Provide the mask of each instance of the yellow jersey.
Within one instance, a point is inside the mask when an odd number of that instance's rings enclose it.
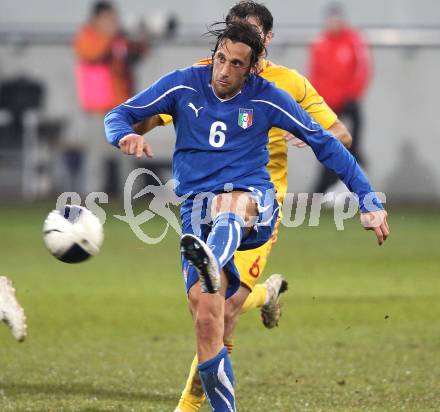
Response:
[[[273,83],[279,88],[286,92],[316,121],[324,128],[327,129],[333,125],[337,119],[337,116],[324,101],[307,79],[296,71],[282,66],[277,65],[266,59],[262,59],[259,63],[260,70],[258,74],[265,79]],[[268,148],[270,159],[268,166],[268,170],[272,181],[275,186],[280,204],[282,204],[287,189],[288,181],[288,157],[287,159],[288,146],[284,136],[284,131],[277,128],[272,128],[269,133],[269,141]],[[168,115],[160,115],[164,124],[168,124],[172,121],[172,117]],[[196,65],[204,65],[213,63],[209,58],[196,63]]]

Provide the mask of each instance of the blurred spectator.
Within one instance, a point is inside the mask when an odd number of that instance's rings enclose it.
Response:
[[[326,9],[324,32],[313,42],[310,52],[310,81],[324,98],[327,103],[347,125],[350,130],[353,140],[351,151],[360,163],[364,165],[364,160],[360,152],[360,136],[362,124],[362,116],[360,102],[367,88],[371,75],[371,57],[367,46],[358,30],[349,26],[345,17],[345,12],[342,6],[338,4],[332,4]],[[315,193],[325,193],[328,188],[338,181],[337,175],[323,168],[314,190]]]
[[[77,34],[74,41],[74,47],[77,59],[76,71],[77,87],[80,107],[86,114],[80,133],[86,151],[85,174],[86,192],[99,191],[115,192],[120,189],[122,181],[121,169],[128,165],[121,163],[121,158],[116,150],[109,150],[104,137],[103,116],[110,109],[128,99],[133,93],[133,80],[132,67],[146,52],[148,48],[148,37],[145,31],[135,39],[131,39],[123,33],[116,10],[110,2],[104,1],[98,1],[93,5],[90,19]],[[73,157],[75,151],[71,150]]]

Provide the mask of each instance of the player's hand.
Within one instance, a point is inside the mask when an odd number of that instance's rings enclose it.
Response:
[[[307,146],[307,144],[292,134],[288,132],[285,132],[284,135],[285,140],[288,142],[292,142],[292,145],[298,148],[303,148]]]
[[[379,245],[382,245],[389,235],[390,232],[389,227],[387,220],[387,212],[384,210],[380,210],[378,211],[365,213],[361,213],[360,218],[362,224],[366,230],[372,230],[375,232]]]
[[[119,146],[122,152],[128,155],[134,155],[138,158],[141,158],[144,153],[148,158],[153,158],[153,153],[150,145],[144,141],[144,137],[137,134],[130,134],[123,137],[119,142]]]

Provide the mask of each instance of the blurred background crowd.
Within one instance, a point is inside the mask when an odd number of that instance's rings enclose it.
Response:
[[[54,0],[2,2],[0,18],[0,200],[13,199],[33,200],[47,198],[64,191],[90,192],[101,191],[120,196],[126,176],[133,168],[141,166],[154,170],[165,180],[169,177],[174,135],[172,127],[161,127],[150,134],[156,156],[154,160],[138,160],[123,156],[105,141],[102,120],[105,113],[167,72],[209,56],[211,43],[203,34],[210,23],[220,20],[235,2],[225,0],[217,2],[164,0],[160,2],[133,0],[58,2]],[[274,38],[268,57],[305,75],[349,128],[353,137],[352,151],[366,169],[377,190],[385,192],[389,202],[426,205],[440,203],[440,117],[437,113],[440,88],[440,3],[435,0],[397,0],[331,3],[325,0],[312,2],[267,0],[265,4],[274,16]],[[322,170],[309,150],[293,148],[289,151],[289,191],[294,192],[321,192],[340,189],[334,176]]]

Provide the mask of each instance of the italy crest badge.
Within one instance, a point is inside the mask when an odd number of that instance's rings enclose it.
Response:
[[[252,125],[253,121],[253,109],[249,109],[239,108],[238,124],[241,128],[246,129]]]

